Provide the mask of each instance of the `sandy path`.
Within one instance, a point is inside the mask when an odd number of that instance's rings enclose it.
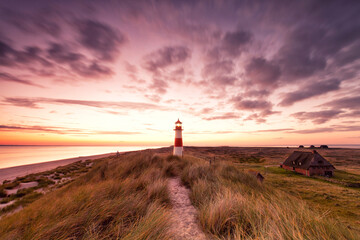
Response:
[[[181,183],[180,178],[171,178],[168,185],[170,196],[173,205],[172,214],[173,223],[171,231],[175,233],[176,239],[193,240],[206,240],[207,238],[200,228],[198,221],[196,217],[196,210],[190,201],[189,196],[189,190],[184,187]]]

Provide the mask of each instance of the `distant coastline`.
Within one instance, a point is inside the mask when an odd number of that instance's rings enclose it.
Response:
[[[5,168],[0,169],[0,184],[5,180],[11,180],[16,178],[17,177],[25,176],[26,175],[45,171],[53,169],[57,167],[66,165],[74,162],[81,161],[96,159],[116,154],[114,153],[108,153],[104,154],[88,156],[71,158],[59,160],[44,162],[24,165]]]
[[[294,144],[288,145],[232,145],[228,147],[292,147],[296,148],[300,145],[304,145],[305,148],[311,145],[315,145],[313,146],[318,147],[321,145],[326,145],[330,147],[331,148],[359,148],[360,150],[360,144],[322,144],[324,143],[318,144],[306,144],[300,143],[297,145],[292,145]],[[130,146],[108,145],[4,145],[0,144],[0,147],[123,147],[130,148],[135,147],[135,148],[139,147],[142,148],[153,148],[164,147],[162,146]],[[220,145],[209,146],[207,145],[202,146],[194,145],[188,145],[188,146],[209,147],[220,147]]]
[[[48,146],[50,145],[44,146],[39,145],[29,146],[31,145],[19,146],[20,145],[14,146],[15,145],[10,146],[0,145],[0,169],[12,167],[32,164],[45,162],[54,161],[61,159],[67,159],[76,157],[81,156],[89,156],[103,154],[111,152],[123,152],[140,150],[148,148],[154,148],[156,147],[142,146],[129,147],[113,146]],[[156,146],[157,148],[162,146]]]

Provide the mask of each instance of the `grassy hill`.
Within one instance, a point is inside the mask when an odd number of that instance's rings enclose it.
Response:
[[[356,231],[329,217],[328,213],[313,208],[305,201],[269,183],[260,184],[252,175],[247,174],[243,167],[232,161],[216,161],[212,164],[204,160],[202,153],[197,155],[195,150],[191,151],[182,159],[168,155],[170,149],[161,149],[129,153],[117,157],[111,157],[95,161],[90,171],[68,184],[41,197],[19,212],[0,219],[0,239],[171,239],[175,237],[171,231],[171,203],[167,186],[168,179],[172,177],[181,177],[182,183],[191,189],[190,199],[198,211],[199,223],[209,238],[222,239],[359,239]],[[251,164],[258,164],[263,162],[255,161],[251,157]],[[241,156],[242,161],[247,158]]]

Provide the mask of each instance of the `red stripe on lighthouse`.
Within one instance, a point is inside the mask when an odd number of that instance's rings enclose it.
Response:
[[[182,147],[183,145],[182,138],[175,138],[175,147]]]

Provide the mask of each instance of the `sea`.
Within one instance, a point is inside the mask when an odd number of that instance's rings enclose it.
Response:
[[[119,152],[133,151],[146,149],[153,148],[158,148],[162,146],[133,146],[135,147],[127,146],[0,146],[0,169],[5,168],[11,167],[45,162],[77,157],[95,155],[108,153],[120,151]]]

